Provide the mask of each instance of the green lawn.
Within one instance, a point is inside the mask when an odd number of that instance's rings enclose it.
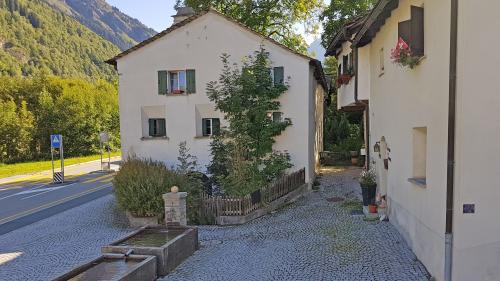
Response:
[[[0,164],[0,178],[18,175],[34,173],[52,169],[52,164],[50,160],[48,161],[42,161],[30,162],[11,164]],[[77,157],[64,159],[65,166],[96,160],[100,159],[100,155],[90,155],[92,156]],[[120,156],[121,152],[112,152],[110,157]],[[59,161],[55,162],[56,167],[60,167]]]

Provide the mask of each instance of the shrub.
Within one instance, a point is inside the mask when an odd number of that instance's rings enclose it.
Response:
[[[170,187],[174,186],[178,186],[181,191],[187,189],[187,182],[184,176],[172,171],[168,170],[163,163],[154,161],[135,158],[129,158],[123,164],[120,170],[115,177],[113,183],[118,204],[121,209],[128,211],[134,215],[139,216],[156,216],[163,217],[164,213],[164,204],[162,195],[170,191]]]

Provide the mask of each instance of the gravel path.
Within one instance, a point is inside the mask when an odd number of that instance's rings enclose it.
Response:
[[[352,168],[348,169],[325,168],[322,172],[320,192],[312,192],[296,202],[271,215],[266,216],[241,226],[227,227],[200,227],[201,249],[163,280],[335,280],[350,281],[365,280],[396,281],[428,280],[428,273],[412,252],[394,227],[387,222],[365,222],[362,216],[352,216],[341,202],[333,203],[326,200],[335,197],[341,197],[350,200],[361,198],[359,186],[356,180],[360,170]]]
[[[235,280],[239,281],[254,280],[336,280],[354,281],[361,280],[399,281],[428,280],[428,274],[396,230],[388,222],[367,222],[360,216],[352,216],[343,202],[330,202],[326,200],[337,196],[349,200],[360,198],[360,190],[355,178],[360,173],[359,169],[345,169],[325,168],[322,172],[320,191],[307,194],[296,202],[268,215],[242,226],[224,227],[206,226],[200,227],[201,249],[188,259],[172,273],[161,280]],[[71,269],[100,255],[100,247],[123,236],[131,230],[126,225],[123,216],[117,212],[114,197],[110,195],[9,233],[0,236],[0,280],[49,280]]]

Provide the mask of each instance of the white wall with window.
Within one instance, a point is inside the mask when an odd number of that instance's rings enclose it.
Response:
[[[142,137],[142,138],[146,139],[150,138],[165,137],[167,136],[166,127],[166,106],[142,106],[141,111]]]
[[[215,133],[218,123],[222,129],[227,125],[224,115],[216,110],[206,93],[207,83],[218,80],[223,67],[221,57],[224,52],[231,56],[228,62],[241,65],[242,59],[252,54],[263,45],[270,54],[272,64],[271,77],[275,83],[289,83],[289,89],[280,97],[281,107],[279,111],[285,113],[281,118],[290,118],[294,122],[276,140],[275,149],[289,151],[293,165],[292,171],[306,167],[306,171],[310,171],[310,156],[313,152],[310,135],[320,138],[310,119],[315,119],[314,107],[309,107],[315,97],[317,87],[322,87],[311,83],[310,74],[315,68],[310,64],[311,60],[282,47],[213,12],[207,14],[189,23],[118,59],[117,64],[119,75],[120,118],[123,155],[134,154],[166,162],[168,166],[177,164],[179,142],[186,141],[191,153],[197,156],[202,170],[210,163],[210,135]],[[149,134],[148,118],[165,118],[166,138],[143,139]],[[311,181],[314,177],[314,173],[307,173],[306,181]],[[171,91],[180,90],[180,94]],[[280,117],[275,113],[275,119]],[[140,111],[142,117],[137,116]]]

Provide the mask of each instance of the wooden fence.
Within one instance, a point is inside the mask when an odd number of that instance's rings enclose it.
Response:
[[[226,196],[212,196],[204,194],[202,195],[201,206],[201,212],[206,218],[210,217],[215,218],[219,216],[245,216],[266,204],[278,199],[286,195],[292,191],[305,184],[305,170],[304,168],[281,178],[273,184],[271,186],[263,188],[251,194],[242,197]]]

